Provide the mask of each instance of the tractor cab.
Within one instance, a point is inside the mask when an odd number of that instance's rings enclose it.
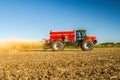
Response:
[[[86,35],[86,30],[82,29],[78,29],[80,30],[76,30],[76,41],[80,41],[83,40]]]

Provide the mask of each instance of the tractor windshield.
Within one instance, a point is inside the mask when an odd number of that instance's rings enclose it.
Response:
[[[76,40],[82,40],[86,35],[86,31],[84,30],[76,30]]]

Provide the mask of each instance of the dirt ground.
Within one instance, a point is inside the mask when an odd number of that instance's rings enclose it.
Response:
[[[97,48],[92,51],[73,50],[69,50],[59,51],[55,52],[50,50],[42,51],[21,52],[2,53],[0,53],[0,80],[120,80],[120,48]]]

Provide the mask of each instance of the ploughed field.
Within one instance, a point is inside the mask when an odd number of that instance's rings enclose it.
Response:
[[[0,80],[104,80],[120,80],[120,48],[98,48],[91,51],[73,50],[56,51],[56,52],[50,50],[42,51],[20,52],[14,52],[0,53]]]

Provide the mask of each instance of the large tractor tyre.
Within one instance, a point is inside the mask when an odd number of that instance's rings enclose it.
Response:
[[[81,46],[82,50],[87,51],[92,51],[94,47],[93,42],[89,40],[86,40],[82,42]]]
[[[52,44],[52,50],[56,51],[60,51],[64,49],[64,46],[63,42],[59,41],[53,41]]]

